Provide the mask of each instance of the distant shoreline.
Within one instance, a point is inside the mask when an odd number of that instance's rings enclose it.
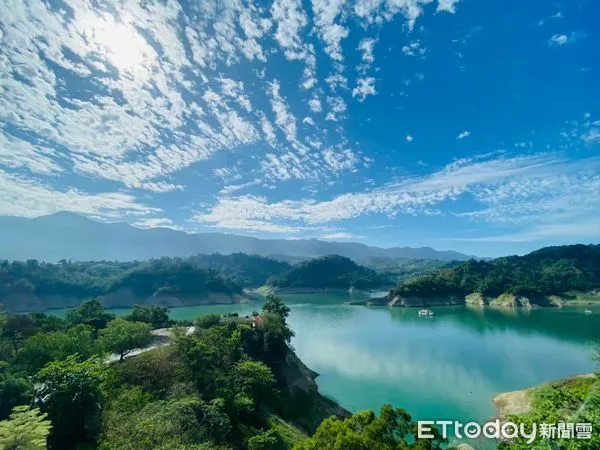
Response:
[[[265,295],[272,294],[276,295],[283,294],[308,294],[331,293],[354,293],[358,294],[362,293],[377,292],[387,290],[392,286],[387,285],[374,287],[366,289],[362,289],[347,287],[344,288],[340,287],[323,287],[325,288],[312,287],[278,288],[280,287],[265,285],[253,290],[253,292],[259,295]]]
[[[600,306],[600,296],[596,294],[579,293],[569,293],[527,297],[522,295],[504,294],[495,297],[474,293],[465,296],[449,295],[423,296],[411,295],[401,296],[396,294],[393,298],[389,295],[347,302],[352,305],[373,306],[404,307],[412,307],[416,308],[440,306],[459,306],[464,305],[497,307],[502,308],[523,308],[527,309],[542,308],[560,308],[568,306]]]

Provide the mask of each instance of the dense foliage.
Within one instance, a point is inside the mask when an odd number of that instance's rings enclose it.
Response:
[[[427,274],[437,270],[455,267],[462,262],[456,261],[446,261],[431,259],[392,258],[378,257],[374,257],[357,261],[357,263],[374,270],[378,273],[396,282],[400,282],[412,277],[415,277]]]
[[[362,289],[374,288],[391,283],[387,277],[380,276],[373,270],[358,265],[348,258],[336,255],[328,255],[300,263],[281,275],[269,279],[268,284],[281,288],[338,288],[347,289],[351,287]]]
[[[385,406],[379,419],[371,412],[360,413],[345,421],[337,420],[350,416],[346,411],[318,394],[312,373],[297,359],[289,347],[292,332],[285,322],[290,310],[280,297],[268,296],[261,313],[250,316],[210,316],[198,319],[194,329],[172,327],[169,344],[150,348],[127,358],[127,352],[133,348],[148,345],[150,328],[164,324],[163,309],[139,307],[126,318],[117,318],[106,313],[98,301],[88,301],[62,319],[39,314],[17,316],[0,314],[0,446],[7,449],[194,450],[224,449],[280,450],[298,448],[324,448],[321,442],[342,442],[336,448],[439,448],[428,443],[414,443],[411,418],[404,411]],[[312,439],[302,443],[328,417],[335,413],[339,417],[326,420]],[[349,434],[357,445],[346,446]]]
[[[392,290],[392,294],[425,296],[448,295],[465,295],[475,292],[491,296],[495,296],[505,293],[530,296],[559,294],[574,291],[584,292],[600,288],[600,245],[573,245],[567,246],[545,248],[521,257],[517,256],[498,258],[491,261],[483,261],[471,260],[451,269],[447,269],[407,280]]]
[[[214,254],[208,255],[200,254],[189,259],[199,268],[216,270],[222,277],[231,279],[236,284],[243,287],[257,287],[263,285],[270,276],[280,274],[292,268],[289,263],[256,255],[250,255],[242,253],[236,253],[228,255]]]
[[[378,417],[371,411],[361,411],[344,420],[333,417],[326,419],[319,427],[313,437],[297,444],[293,450],[360,450],[364,449],[395,450],[415,449],[426,450],[441,450],[445,441],[435,429],[434,439],[417,439],[417,423],[413,422],[410,415],[402,409],[394,409],[391,405],[387,404],[382,407]]]
[[[588,450],[600,448],[600,419],[600,380],[591,378],[574,378],[569,380],[550,383],[535,388],[531,394],[531,409],[525,413],[507,417],[513,422],[519,425],[523,424],[529,433],[535,425],[537,428],[537,439],[532,443],[527,443],[525,439],[520,437],[510,442],[502,443],[499,448],[503,450],[517,450],[534,449],[543,450],[551,448],[558,450]],[[564,436],[555,431],[550,438],[540,436],[540,424],[555,424],[558,428],[559,423],[565,423],[575,424],[572,436]],[[576,424],[591,424],[592,432],[589,439],[577,439],[577,433]]]
[[[41,263],[35,260],[9,262],[0,260],[0,303],[5,304],[5,309],[21,311],[35,309],[34,299],[71,298],[79,300],[86,298],[95,298],[122,290],[131,290],[134,295],[141,299],[153,296],[202,296],[212,293],[231,295],[241,294],[242,288],[231,280],[222,276],[214,270],[202,268],[196,265],[192,259],[186,260],[179,258],[164,258],[145,262],[76,262],[62,261],[57,264]]]

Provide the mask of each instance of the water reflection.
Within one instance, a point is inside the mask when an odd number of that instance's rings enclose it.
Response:
[[[321,307],[315,305],[311,307],[292,308],[290,322],[296,332],[293,343],[300,357],[313,369],[322,374],[318,380],[321,390],[352,410],[377,409],[382,403],[389,402],[407,409],[416,417],[470,420],[486,420],[495,414],[490,399],[496,393],[513,390],[578,373],[588,372],[593,369],[588,341],[599,338],[600,328],[584,324],[587,318],[576,311],[542,311],[505,313],[501,311],[474,309],[463,307],[435,309],[436,317],[431,320],[418,317],[415,309],[366,308],[343,305]]]
[[[486,421],[496,413],[490,399],[497,393],[519,389],[547,381],[594,370],[589,343],[600,341],[600,309],[595,309],[593,315],[585,315],[581,309],[504,310],[464,306],[434,308],[435,318],[418,317],[416,309],[351,306],[344,304],[351,298],[348,293],[336,294],[284,295],[292,310],[288,321],[296,334],[292,343],[301,359],[312,369],[321,374],[317,381],[321,391],[351,410],[378,409],[386,402],[406,409],[416,418]],[[208,313],[231,313],[247,314],[262,308],[262,301],[247,304],[183,307],[170,310],[173,319],[192,319]],[[130,310],[118,310],[124,314]]]

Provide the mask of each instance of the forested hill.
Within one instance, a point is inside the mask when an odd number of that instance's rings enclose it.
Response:
[[[390,258],[374,257],[356,261],[359,264],[374,270],[380,274],[388,277],[396,282],[400,282],[413,277],[423,275],[437,270],[455,267],[461,263],[460,261],[446,261],[431,259]]]
[[[270,276],[283,273],[291,268],[290,263],[256,255],[249,255],[242,253],[236,253],[227,255],[218,254],[206,255],[197,255],[188,260],[199,268],[215,270],[222,276],[230,279],[235,283],[243,287],[257,287],[263,285]]]
[[[348,258],[337,255],[328,255],[300,263],[281,275],[273,277],[266,283],[277,288],[300,288],[317,289],[334,288],[347,289],[351,287],[362,289],[377,288],[391,283],[387,277],[379,275],[373,270],[358,265]]]
[[[524,256],[514,256],[498,258],[490,261],[478,261],[472,260],[461,264],[456,267],[409,279],[391,291],[390,296],[418,296],[422,297],[447,295],[464,296],[473,293],[479,293],[485,296],[498,296],[502,294],[510,294],[526,296],[537,296],[558,295],[571,292],[589,292],[600,287],[600,245],[571,245],[544,248]]]
[[[63,261],[57,264],[40,263],[35,260],[9,262],[0,260],[0,304],[8,311],[27,311],[74,306],[87,298],[99,298],[105,306],[115,307],[122,306],[131,306],[137,303],[158,303],[171,306],[209,302],[237,302],[243,293],[242,287],[211,269],[205,269],[197,266],[190,260],[164,258],[145,262],[73,262]]]

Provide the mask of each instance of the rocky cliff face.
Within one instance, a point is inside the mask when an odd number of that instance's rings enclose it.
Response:
[[[297,417],[292,422],[298,427],[312,434],[323,420],[333,415],[342,418],[350,417],[351,413],[332,400],[325,397],[319,393],[317,383],[314,381],[318,374],[306,366],[291,349],[288,349],[283,362],[279,368],[279,374],[282,379],[287,391],[285,394],[288,398],[287,402]]]

